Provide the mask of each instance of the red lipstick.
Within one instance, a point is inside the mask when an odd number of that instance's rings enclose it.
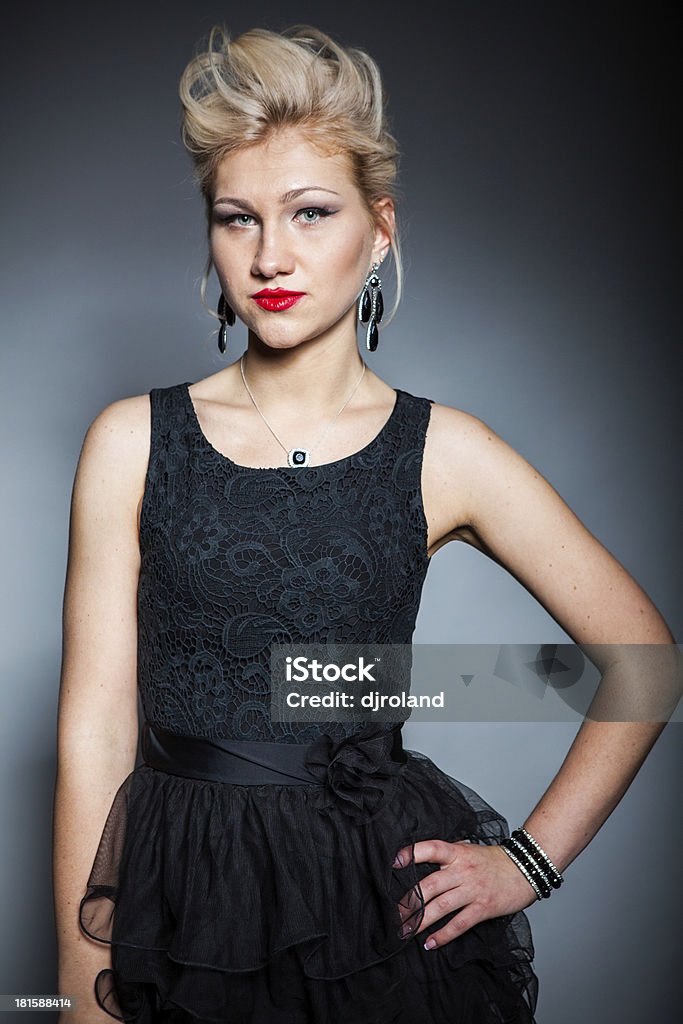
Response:
[[[280,288],[272,289],[265,288],[251,296],[261,307],[267,310],[275,312],[287,309],[294,305],[306,293],[296,292]]]

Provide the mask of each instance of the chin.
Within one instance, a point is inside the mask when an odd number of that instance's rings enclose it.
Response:
[[[297,347],[299,345],[314,339],[324,332],[325,328],[319,331],[301,328],[297,329],[293,324],[287,327],[283,325],[279,330],[275,326],[261,332],[255,327],[250,328],[251,332],[260,340],[262,344],[270,348],[283,350]]]

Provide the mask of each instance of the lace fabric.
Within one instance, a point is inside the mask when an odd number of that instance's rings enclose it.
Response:
[[[257,469],[237,465],[214,449],[201,431],[186,383],[151,391],[152,419],[151,451],[140,523],[141,564],[138,597],[138,680],[146,720],[183,734],[222,738],[310,743],[324,731],[339,740],[365,723],[277,723],[270,716],[270,644],[332,642],[410,644],[429,562],[420,480],[424,442],[431,402],[399,390],[392,414],[374,440],[352,456],[320,467]]]

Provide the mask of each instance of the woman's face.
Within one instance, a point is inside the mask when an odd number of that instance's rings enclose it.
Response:
[[[390,237],[385,229],[374,227],[352,178],[349,160],[344,154],[324,156],[295,129],[287,129],[262,142],[228,155],[217,168],[210,235],[211,254],[226,299],[242,322],[266,345],[276,348],[287,348],[322,335],[336,325],[356,332],[355,304],[374,258],[389,249]],[[273,310],[260,305],[252,296],[266,289],[304,293],[293,305]],[[384,204],[393,212],[392,200],[383,200]]]

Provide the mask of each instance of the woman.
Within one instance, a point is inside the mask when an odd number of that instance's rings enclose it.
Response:
[[[183,134],[207,205],[210,257],[221,287],[219,349],[226,351],[236,316],[248,326],[247,352],[214,375],[112,403],[87,430],[74,485],[60,701],[55,873],[60,950],[60,990],[80,1000],[69,1021],[233,1021],[445,1024],[449,1022],[533,1022],[538,992],[526,907],[551,893],[615,807],[663,727],[662,723],[585,721],[548,792],[512,836],[497,810],[422,754],[402,748],[400,727],[344,721],[279,722],[270,715],[270,652],[274,643],[410,644],[429,558],[450,539],[464,540],[495,558],[525,585],[579,644],[672,644],[671,632],[642,589],[581,523],[541,475],[478,418],[388,386],[358,356],[358,319],[367,351],[374,351],[385,326],[380,268],[390,253],[402,278],[393,198],[397,153],[385,119],[380,74],[366,53],[343,49],[313,27],[301,26],[280,34],[255,29],[234,40],[217,30],[182,78]],[[138,686],[143,704],[143,763],[136,768]],[[82,784],[85,764],[101,765],[97,783]]]

